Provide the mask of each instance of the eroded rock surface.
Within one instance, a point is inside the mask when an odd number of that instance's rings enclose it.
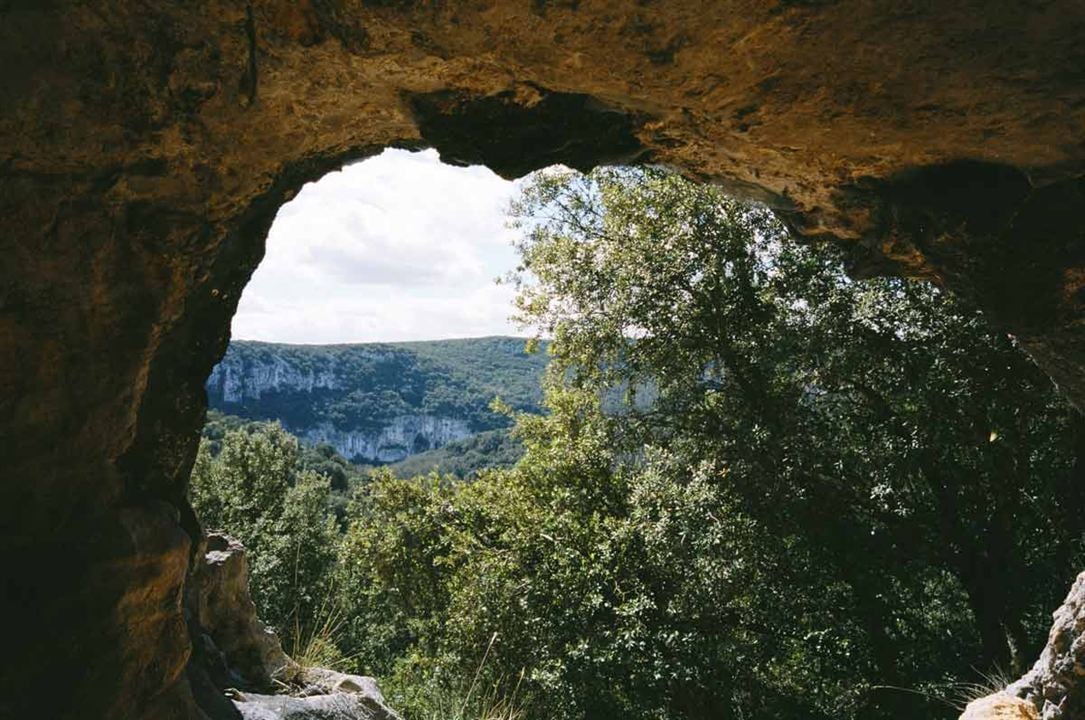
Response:
[[[238,693],[232,701],[245,720],[400,720],[400,716],[388,707],[380,690],[373,678],[346,674],[324,669],[308,668],[300,672],[298,679],[302,686],[300,690],[292,696],[280,695],[263,695],[252,693]]]
[[[283,651],[278,636],[260,621],[249,591],[249,571],[244,545],[223,533],[208,533],[203,561],[191,579],[189,591],[192,619],[198,628],[196,640],[206,659],[204,663],[218,687],[272,691],[277,683],[281,686],[292,681],[300,670]]]
[[[193,647],[181,611],[186,564],[201,531],[184,498],[205,405],[203,383],[223,351],[241,289],[262,255],[265,233],[278,207],[308,179],[389,145],[437,147],[450,162],[483,162],[509,176],[549,163],[657,162],[770,202],[802,236],[844,243],[859,273],[894,272],[933,279],[975,299],[1025,346],[1078,405],[1085,405],[1085,250],[1082,236],[1085,159],[1085,5],[1075,0],[901,3],[894,0],[839,2],[562,1],[374,2],[366,0],[42,1],[0,2],[0,435],[0,559],[7,570],[3,598],[20,605],[19,622],[0,662],[0,714],[31,715],[38,697],[51,697],[54,717],[201,718],[186,669]]]
[[[1021,699],[1005,693],[997,693],[974,701],[968,705],[960,720],[1039,720],[1034,705]]]
[[[204,555],[190,577],[188,596],[191,632],[196,649],[189,665],[189,675],[201,691],[197,697],[204,711],[212,720],[244,718],[248,720],[399,720],[398,715],[388,707],[374,679],[325,669],[300,666],[284,653],[277,635],[260,621],[249,593],[249,573],[245,547],[240,542],[220,532],[209,532],[200,549]]]
[[[1085,717],[1085,591],[1085,573],[1081,573],[1077,578],[1064,602],[1053,614],[1053,623],[1048,640],[1038,661],[1022,678],[1008,686],[1005,690],[972,703],[960,720],[997,720],[1004,717],[1043,720],[1077,720]]]
[[[344,692],[310,697],[273,696],[253,694],[240,694],[234,703],[244,720],[398,720],[398,716],[385,705],[382,697],[354,692]]]
[[[1052,628],[1040,658],[1026,675],[1008,687],[1006,692],[1024,698],[1039,712],[1040,720],[1074,720],[1085,717],[1085,664],[1085,573],[1081,573],[1076,580],[1063,604],[1054,612]]]

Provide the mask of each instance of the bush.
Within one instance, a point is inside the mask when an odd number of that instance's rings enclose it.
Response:
[[[320,609],[332,595],[333,566],[340,537],[329,511],[330,482],[326,477],[301,469],[299,442],[276,424],[247,426],[226,432],[218,442],[220,450],[213,452],[210,440],[202,441],[190,484],[190,500],[205,525],[228,532],[248,548],[251,573],[250,589],[261,618],[280,632],[288,649],[320,613]]]

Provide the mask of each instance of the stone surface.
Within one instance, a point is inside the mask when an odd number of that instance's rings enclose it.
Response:
[[[259,620],[249,593],[249,573],[244,545],[223,533],[210,532],[200,547],[203,557],[194,570],[188,586],[188,601],[195,652],[189,666],[207,686],[200,700],[205,712],[214,719],[242,717],[251,720],[400,720],[395,712],[388,708],[374,678],[344,674],[326,669],[301,667],[283,652],[279,638]]]
[[[368,691],[349,691],[308,697],[273,696],[254,694],[241,694],[233,701],[244,720],[399,720],[399,716],[386,705],[379,691],[374,694]]]
[[[1085,5],[1075,0],[900,3],[894,0],[738,2],[601,0],[492,0],[452,1],[294,0],[182,2],[167,0],[11,0],[0,4],[0,362],[0,560],[7,571],[3,598],[21,604],[20,625],[0,664],[3,715],[31,715],[38,697],[54,698],[54,717],[201,718],[185,667],[192,650],[179,599],[189,545],[201,535],[184,495],[205,405],[203,383],[222,352],[241,289],[262,255],[265,233],[278,207],[309,179],[389,145],[437,147],[450,162],[483,162],[509,176],[555,161],[585,168],[597,162],[637,161],[663,163],[775,205],[799,235],[845,244],[858,274],[893,272],[933,279],[976,300],[1033,355],[1078,405],[1085,405],[1085,249],[1085,133]]]
[[[60,532],[29,553],[4,559],[0,593],[4,607],[5,654],[0,663],[0,718],[40,717],[43,697],[61,706],[80,705],[84,718],[124,717],[133,705],[146,711],[149,717],[174,718],[192,717],[190,692],[181,680],[189,657],[188,636],[182,612],[182,592],[189,559],[190,538],[178,527],[175,510],[163,502],[145,506],[119,508],[115,515],[100,519],[92,533],[73,541]],[[38,697],[39,709],[28,712],[24,681],[28,677],[51,678],[51,691]],[[89,653],[101,648],[125,661],[108,664],[85,663]]]
[[[1076,720],[1085,717],[1085,658],[1085,573],[1081,573],[1076,580],[1064,602],[1053,614],[1053,623],[1047,643],[1039,659],[1027,674],[1007,688],[1006,692],[1025,699],[1039,714],[1040,720]]]
[[[283,651],[278,636],[260,621],[249,593],[249,573],[244,545],[222,533],[210,532],[207,537],[205,554],[190,583],[189,594],[193,619],[199,628],[201,648],[212,662],[206,663],[214,681],[221,687],[271,691],[278,685],[291,682],[299,671],[296,665]],[[221,655],[221,663],[216,662],[216,653]]]
[[[959,720],[1039,720],[1034,705],[1018,698],[1004,693],[998,693],[976,700],[969,704]]]

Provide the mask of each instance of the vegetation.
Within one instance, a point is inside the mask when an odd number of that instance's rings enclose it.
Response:
[[[523,446],[509,431],[504,429],[479,433],[463,440],[451,442],[439,448],[415,455],[388,467],[396,477],[405,478],[433,473],[463,479],[473,479],[486,469],[511,467],[523,456]]]
[[[329,504],[331,489],[329,478],[303,466],[299,442],[276,424],[248,426],[226,431],[216,445],[206,439],[202,441],[190,484],[190,499],[203,522],[210,527],[226,529],[249,549],[251,595],[263,618],[282,632],[288,647],[296,647],[304,634],[312,631],[299,625],[321,615],[321,609],[332,594],[333,568],[340,535]]]
[[[385,468],[356,486],[340,531],[314,520],[320,491],[276,427],[261,429],[274,443],[227,432],[217,458],[203,449],[193,484],[197,510],[254,543],[254,554],[282,555],[281,543],[260,534],[292,531],[252,517],[283,517],[278,501],[234,465],[271,473],[277,489],[309,488],[289,497],[336,558],[313,557],[312,597],[330,582],[343,619],[333,644],[354,669],[381,676],[390,699],[411,720],[431,717],[487,696],[511,718],[951,718],[956,697],[1001,670],[1017,671],[1045,639],[1049,614],[1080,564],[1084,489],[1072,479],[1085,428],[1008,338],[990,329],[976,312],[931,286],[890,279],[853,283],[833,250],[792,244],[771,213],[660,171],[611,169],[589,174],[541,172],[526,187],[512,214],[524,232],[519,308],[523,320],[553,339],[545,382],[545,415],[519,414],[514,432],[525,453],[512,468],[483,470],[469,483],[437,474],[401,479]],[[278,618],[299,590],[264,585],[256,600],[265,616]]]

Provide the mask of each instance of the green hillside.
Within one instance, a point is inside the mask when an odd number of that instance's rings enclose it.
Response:
[[[477,434],[463,440],[451,442],[441,447],[418,454],[391,465],[389,469],[399,478],[408,478],[435,472],[444,475],[452,475],[462,479],[474,478],[482,469],[512,467],[524,453],[523,445],[511,436],[506,428]]]
[[[468,437],[476,433],[508,427],[511,420],[489,408],[497,396],[517,411],[539,412],[541,400],[540,377],[548,359],[545,351],[525,353],[525,339],[510,337],[487,337],[472,339],[395,343],[332,345],[293,345],[245,341],[233,342],[206,384],[210,409],[252,420],[276,420],[310,444],[326,442],[354,462],[394,462]]]

